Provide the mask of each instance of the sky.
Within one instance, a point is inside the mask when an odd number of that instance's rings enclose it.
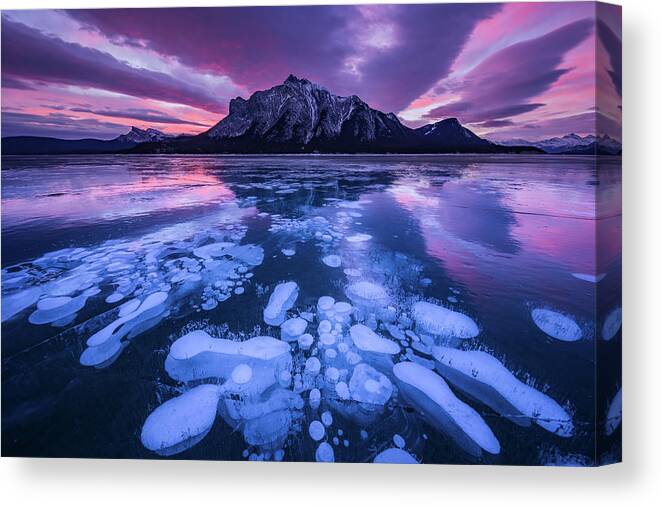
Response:
[[[339,95],[357,95],[375,109],[396,113],[405,124],[415,127],[453,116],[480,135],[496,140],[519,138],[534,140],[571,133],[594,134],[596,130],[621,139],[621,25],[619,8],[590,2],[544,3],[311,6],[305,7],[125,9],[2,11],[2,135],[40,135],[71,139],[89,137],[108,139],[126,132],[130,126],[151,127],[173,134],[203,132],[225,117],[230,99],[281,84],[290,73],[317,83]]]

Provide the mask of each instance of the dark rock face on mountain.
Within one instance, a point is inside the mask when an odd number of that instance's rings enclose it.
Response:
[[[342,97],[334,95],[324,88],[307,80],[290,75],[283,83],[268,90],[255,92],[248,100],[237,98],[230,102],[228,115],[208,131],[194,137],[140,145],[133,152],[212,153],[391,153],[513,152],[516,148],[498,146],[477,136],[454,119],[445,120],[415,130],[403,125],[393,113],[385,113],[371,108],[357,96]],[[523,148],[536,153],[535,148]]]
[[[49,154],[88,154],[115,153],[125,151],[145,142],[161,141],[169,137],[164,133],[152,128],[143,130],[133,126],[130,131],[111,140],[87,139],[71,140],[47,137],[29,136],[23,136],[7,137],[2,139],[2,155]]]
[[[444,120],[418,128],[415,131],[418,135],[422,144],[432,150],[445,150],[449,152],[494,152],[499,148],[491,142],[478,136],[468,129],[462,126],[456,118],[449,118]]]
[[[128,133],[119,136],[112,141],[124,143],[139,144],[146,142],[158,142],[166,139],[172,137],[154,128],[149,128],[145,130],[133,126]]]

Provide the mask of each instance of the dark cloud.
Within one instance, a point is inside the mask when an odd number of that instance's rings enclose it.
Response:
[[[499,128],[509,126],[511,126],[515,124],[513,121],[509,120],[489,120],[475,125],[486,128]]]
[[[491,55],[469,72],[456,89],[461,97],[459,101],[439,107],[429,112],[428,117],[436,119],[445,117],[456,116],[464,123],[474,123],[505,119],[534,110],[544,105],[540,103],[530,103],[532,99],[549,89],[561,76],[571,69],[560,68],[564,55],[588,37],[592,31],[593,19],[584,19],[566,25],[543,36],[512,45]]]
[[[93,109],[89,107],[73,107],[68,110],[75,112],[89,113],[97,115],[118,118],[134,119],[150,123],[170,124],[191,125],[205,127],[211,126],[200,123],[186,120],[185,120],[168,115],[156,110],[139,108],[128,108],[120,110],[104,109]]]
[[[449,5],[310,6],[297,7],[165,9],[161,10],[139,9],[71,10],[68,14],[89,28],[98,31],[117,43],[148,48],[198,70],[228,76],[236,83],[251,91],[267,88],[284,80],[290,73],[313,80],[340,94],[356,94],[375,107],[389,111],[399,111],[445,76],[477,23],[497,12],[500,6],[495,4],[459,4]],[[356,60],[357,73],[347,72],[347,61]]]
[[[617,93],[621,96],[622,92],[622,41],[604,21],[597,19],[597,33],[607,53],[611,67],[608,71]]]
[[[2,62],[3,86],[6,79],[15,80],[45,82],[101,89],[135,97],[188,105],[214,112],[225,112],[223,106],[213,97],[200,87],[189,85],[166,74],[133,67],[106,53],[46,35],[39,31],[2,17]]]
[[[42,115],[2,110],[2,137],[22,135],[54,137],[68,139],[93,138],[113,138],[127,130],[126,126],[111,122],[101,121],[91,118],[79,119],[63,113],[53,113]]]

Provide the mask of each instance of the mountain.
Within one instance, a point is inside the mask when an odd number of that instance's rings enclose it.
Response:
[[[334,95],[322,86],[291,75],[283,83],[267,90],[255,92],[249,99],[237,98],[230,101],[229,114],[209,130],[192,138],[167,140],[160,142],[143,144],[134,148],[132,152],[155,153],[377,153],[395,152],[399,153],[504,152],[518,151],[519,148],[499,146],[479,137],[464,127],[455,119],[449,119],[417,129],[412,129],[402,124],[395,114],[375,110],[355,95],[346,97]],[[528,151],[537,152],[537,148],[523,147]]]
[[[145,142],[161,141],[171,136],[152,128],[144,130],[132,126],[130,131],[110,140],[91,139],[93,138],[72,140],[47,137],[29,136],[2,137],[2,154],[9,155],[42,154],[82,154],[115,153],[127,150]]]
[[[158,130],[153,128],[149,128],[145,130],[132,126],[129,132],[121,135],[112,140],[115,141],[125,143],[138,144],[146,142],[158,142],[173,137]]]
[[[547,139],[535,141],[529,141],[521,139],[515,139],[504,141],[499,141],[499,144],[509,146],[513,145],[538,147],[547,153],[554,154],[616,155],[621,153],[622,146],[618,141],[606,135],[588,135],[582,137],[574,133],[560,137],[555,137]]]

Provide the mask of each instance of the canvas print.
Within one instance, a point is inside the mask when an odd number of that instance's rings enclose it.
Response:
[[[2,11],[2,95],[2,289],[2,456],[283,461],[354,463],[596,466],[621,460],[622,406],[621,361],[621,78],[621,7],[593,2],[303,6]]]

